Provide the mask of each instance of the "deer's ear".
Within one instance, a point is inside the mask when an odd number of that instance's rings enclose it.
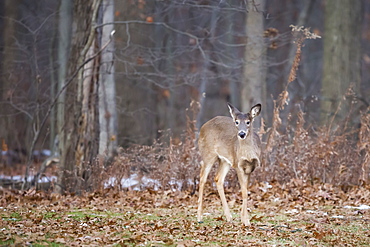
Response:
[[[250,113],[251,117],[254,118],[260,114],[261,110],[261,104],[257,104],[251,108]]]
[[[241,112],[235,107],[229,103],[227,103],[231,117],[234,119],[235,122],[236,116],[237,114]]]

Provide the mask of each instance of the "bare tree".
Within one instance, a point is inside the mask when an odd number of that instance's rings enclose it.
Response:
[[[114,75],[115,71],[114,62],[114,43],[110,42],[111,36],[114,31],[114,24],[102,26],[100,36],[101,34],[100,45],[109,44],[101,53],[101,61],[99,77],[99,127],[100,131],[99,140],[99,154],[104,154],[105,157],[110,158],[113,156],[117,145],[117,117],[116,104],[115,79]],[[101,6],[100,23],[113,23],[114,19],[114,0],[103,0]]]
[[[341,1],[331,0],[327,0],[325,7],[325,25],[323,67],[322,89],[321,102],[321,123],[326,124],[335,116],[335,124],[341,122],[349,113],[352,100],[349,96],[344,101],[340,100],[345,96],[346,92],[352,83],[355,94],[359,94],[359,89],[361,78],[361,45],[360,41],[361,37],[360,32],[361,31],[362,1],[340,0]]]
[[[256,103],[265,102],[265,95],[266,93],[264,77],[264,66],[265,49],[263,37],[264,25],[263,8],[264,10],[264,0],[248,0],[248,11],[246,21],[246,31],[247,41],[245,49],[245,59],[243,81],[243,86],[241,94],[242,106],[242,111],[246,111],[250,109],[250,107]]]
[[[67,80],[67,76],[69,53],[70,46],[72,34],[71,32],[72,24],[72,19],[73,1],[71,0],[60,1],[59,11],[58,13],[58,17],[57,59],[57,77],[56,75],[57,83],[57,92],[60,92],[60,95],[57,100],[56,113],[57,111],[57,134],[58,132],[57,140],[60,150],[64,150],[63,143],[58,141],[59,135],[63,135],[64,127],[65,112],[64,111],[66,107],[66,95],[63,89]],[[52,151],[58,151],[57,149]]]
[[[63,130],[60,136],[60,169],[57,184],[54,191],[61,193],[64,191],[77,191],[89,189],[89,180],[92,166],[98,151],[99,130],[98,129],[98,73],[99,59],[96,55],[99,50],[95,28],[94,24],[97,19],[97,15],[101,1],[97,0],[92,1],[86,0],[74,1],[73,12],[73,27],[74,27],[71,45],[70,61],[67,78],[71,78],[71,83],[66,90],[66,97],[64,107],[64,121]]]

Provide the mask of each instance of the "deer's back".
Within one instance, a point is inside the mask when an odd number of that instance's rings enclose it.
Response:
[[[218,116],[206,122],[201,128],[198,143],[200,152],[204,160],[206,156],[220,156],[226,157],[229,159],[234,159],[229,155],[235,153],[235,144],[237,141],[237,131],[233,122],[232,118],[224,116]]]
[[[214,138],[217,139],[217,136],[227,137],[232,138],[236,140],[236,130],[235,126],[231,117],[221,116],[217,116],[207,122],[201,127],[200,132],[200,139],[210,139]]]

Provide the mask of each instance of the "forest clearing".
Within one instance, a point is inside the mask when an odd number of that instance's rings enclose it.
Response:
[[[306,1],[236,0],[221,1],[201,0],[23,0],[11,1],[0,1],[0,246],[315,246],[370,246],[370,2],[347,0]]]
[[[221,203],[216,190],[206,189],[204,223],[197,223],[196,216],[197,196],[185,191],[135,191],[117,192],[113,190],[106,190],[80,196],[48,194],[34,191],[22,192],[1,191],[0,212],[0,245],[25,246],[195,246],[368,246],[370,237],[370,186],[352,188],[345,192],[328,184],[317,184],[312,186],[297,180],[285,185],[273,184],[267,188],[265,183],[252,185],[249,203],[252,227],[243,227],[238,216],[242,194],[229,191],[226,193],[234,217],[231,223],[227,223],[222,215]]]

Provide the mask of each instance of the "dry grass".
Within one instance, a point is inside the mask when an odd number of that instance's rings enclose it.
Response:
[[[334,131],[324,127],[316,129],[311,126],[305,127],[304,113],[300,112],[297,117],[297,122],[289,125],[283,132],[270,128],[267,132],[271,139],[271,131],[276,131],[269,143],[264,143],[264,149],[261,166],[252,174],[252,182],[277,182],[283,184],[295,179],[303,180],[312,184],[319,183],[328,183],[342,186],[344,190],[355,185],[361,185],[369,181],[369,166],[370,156],[368,151],[370,146],[370,118],[367,113],[362,116],[360,129],[347,129],[343,132],[339,130]],[[200,157],[196,145],[195,129],[189,128],[183,137],[183,142],[175,144],[172,140],[169,144],[157,142],[150,146],[136,146],[126,149],[122,149],[114,162],[107,172],[106,176],[117,176],[117,182],[134,174],[138,175],[139,179],[150,178],[160,183],[151,185],[160,189],[195,190],[198,179]],[[227,178],[226,186],[232,187],[238,186],[235,173],[231,173]]]
[[[200,159],[196,145],[196,131],[195,122],[196,112],[198,109],[198,104],[193,104],[188,111],[187,124],[187,128],[182,137],[182,141],[175,140],[170,137],[170,133],[164,134],[163,139],[170,139],[169,143],[161,140],[155,141],[153,145],[147,146],[136,145],[126,149],[121,148],[118,155],[112,165],[107,171],[106,178],[116,176],[115,184],[118,188],[123,189],[121,182],[135,175],[138,181],[143,184],[139,186],[158,188],[165,190],[171,189],[174,190],[188,190],[195,191],[195,186],[199,176],[199,165]]]

